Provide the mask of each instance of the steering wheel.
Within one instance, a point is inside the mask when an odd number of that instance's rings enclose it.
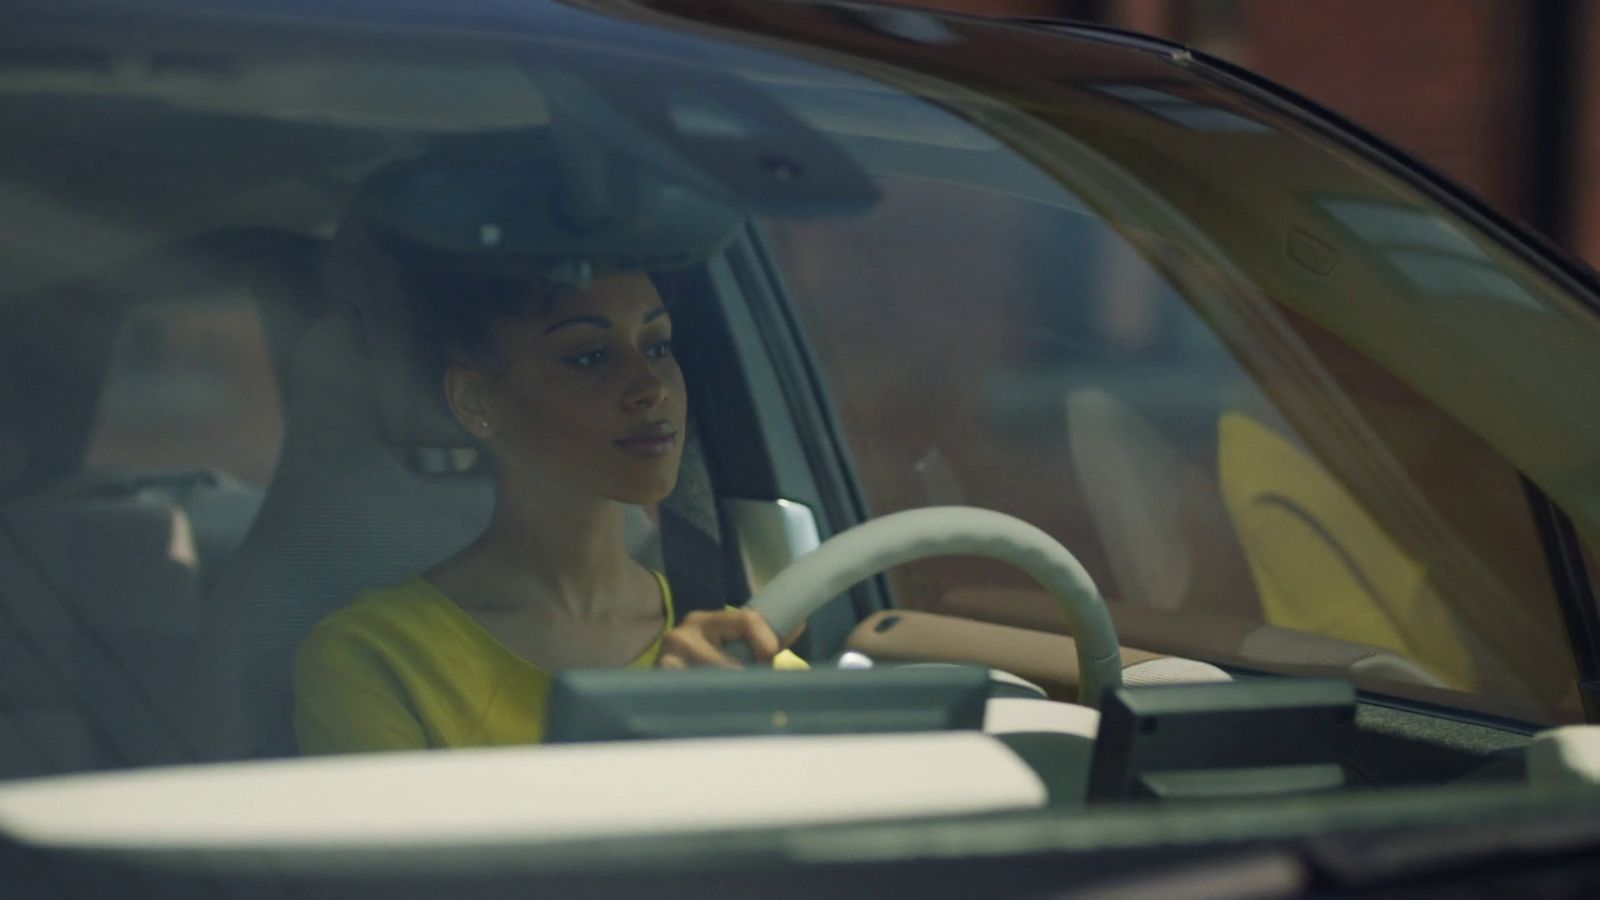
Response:
[[[1014,564],[1039,581],[1065,612],[1079,653],[1079,704],[1097,708],[1104,691],[1120,688],[1122,676],[1119,644],[1106,605],[1090,575],[1067,549],[1039,528],[1003,513],[968,507],[950,506],[913,509],[878,518],[836,535],[780,572],[745,608],[759,612],[778,635],[789,633],[830,599],[867,578],[898,565],[941,555],[983,556]],[[741,646],[724,648],[749,660],[748,648]]]

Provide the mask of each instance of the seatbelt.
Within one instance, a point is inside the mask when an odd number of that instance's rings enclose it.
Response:
[[[663,505],[659,512],[664,571],[672,590],[675,621],[680,622],[691,612],[720,610],[730,604],[723,573],[723,556],[721,544],[681,514]]]
[[[681,622],[686,615],[696,610],[715,611],[730,606],[733,599],[725,576],[727,563],[720,538],[715,494],[705,456],[692,423],[687,428],[676,489],[658,508],[663,568],[672,589],[676,622]]]

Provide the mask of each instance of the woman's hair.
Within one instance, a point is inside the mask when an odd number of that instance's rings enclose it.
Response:
[[[414,247],[390,247],[390,253],[398,268],[400,279],[415,325],[417,346],[440,372],[452,364],[494,369],[500,362],[497,338],[502,326],[528,316],[547,314],[557,300],[593,275],[586,264],[579,264],[584,275],[576,281],[561,270],[574,267],[551,264],[492,264]],[[675,281],[650,272],[649,276],[669,308],[673,307]]]
[[[499,363],[497,336],[502,325],[532,315],[544,314],[568,287],[554,283],[536,271],[498,268],[425,251],[415,251],[408,255],[398,256],[402,285],[412,311],[418,345],[441,369],[452,364],[491,368]]]

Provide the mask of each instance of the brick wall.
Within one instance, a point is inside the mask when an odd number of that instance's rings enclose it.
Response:
[[[1571,102],[1558,126],[1566,147],[1567,169],[1556,181],[1572,192],[1556,201],[1565,205],[1566,222],[1552,222],[1534,196],[1543,159],[1536,149],[1550,123],[1537,123],[1530,110],[1543,87],[1532,33],[1536,4],[1498,0],[933,0],[922,4],[977,14],[1036,14],[1095,19],[1182,42],[1246,66],[1328,107],[1477,192],[1501,211],[1559,233],[1550,235],[1593,264],[1600,264],[1600,61],[1582,49],[1600,45],[1600,13],[1584,2],[1573,4],[1579,31]]]
[[[1512,214],[1525,213],[1525,161],[1529,121],[1524,102],[1527,91],[1527,6],[1497,0],[1342,0],[1338,3],[1251,1],[1242,4],[1239,62],[1339,112],[1481,193],[1493,204]]]

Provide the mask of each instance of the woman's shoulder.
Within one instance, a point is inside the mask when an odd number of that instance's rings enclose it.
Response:
[[[397,583],[363,590],[315,625],[306,641],[307,646],[356,640],[368,643],[385,643],[437,636],[441,627],[447,627],[452,619],[448,601],[421,576],[413,576]]]

